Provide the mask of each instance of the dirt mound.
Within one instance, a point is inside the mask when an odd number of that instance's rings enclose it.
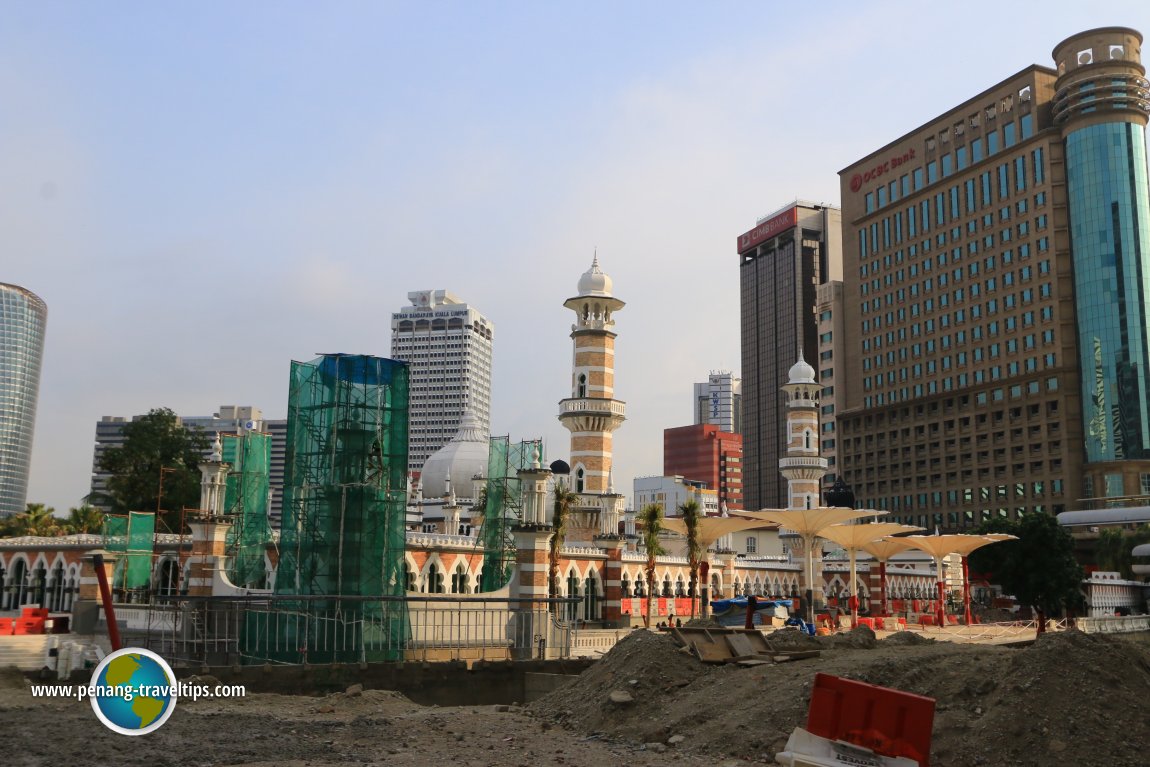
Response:
[[[869,645],[864,632],[849,632],[819,658],[756,667],[706,666],[677,650],[670,638],[640,631],[633,633],[572,684],[533,704],[535,714],[585,734],[643,743],[677,741],[676,748],[718,758],[733,757],[770,763],[794,727],[805,722],[814,675],[819,671],[926,696],[937,700],[931,762],[936,767],[966,767],[970,765],[1073,765],[1119,767],[1145,764],[1141,743],[1150,742],[1150,723],[1139,713],[1150,694],[1150,636],[1122,639],[1069,632],[1047,635],[1027,648],[940,643],[906,631]],[[775,645],[802,634],[777,631],[767,638]]]
[[[925,637],[920,634],[910,631],[901,631],[888,636],[880,641],[885,644],[894,645],[920,645],[933,643],[935,640],[931,638]]]
[[[822,642],[796,628],[792,627],[780,629],[766,635],[766,639],[774,649],[789,650],[817,650],[822,648]]]
[[[1013,653],[997,679],[984,679],[985,694],[980,702],[980,714],[969,723],[977,745],[972,751],[998,763],[1101,765],[1145,765],[1144,743],[1150,742],[1150,725],[1144,716],[1131,716],[1126,713],[1139,710],[1150,696],[1150,656],[1146,648],[1120,639],[1068,631],[1043,635],[1030,647]],[[986,734],[993,752],[981,741]]]
[[[832,648],[872,649],[875,647],[876,639],[874,631],[866,626],[861,625],[850,631],[816,638],[821,646]]]
[[[531,708],[539,716],[586,733],[627,733],[627,738],[643,742],[662,740],[661,733],[669,709],[685,696],[690,697],[687,689],[701,679],[716,674],[722,675],[726,668],[705,665],[691,655],[682,651],[671,636],[636,629],[614,646],[599,662],[579,676],[576,680],[534,703]]]

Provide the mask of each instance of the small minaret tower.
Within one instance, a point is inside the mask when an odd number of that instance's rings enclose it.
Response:
[[[215,438],[209,458],[198,465],[202,473],[200,511],[210,516],[220,516],[226,511],[224,507],[227,477],[231,466],[223,461],[223,450],[219,434]]]
[[[576,313],[576,323],[572,325],[571,337],[574,341],[571,396],[560,401],[559,421],[571,432],[570,454],[572,491],[582,494],[602,495],[612,493],[608,483],[612,465],[612,433],[625,421],[625,403],[614,399],[614,344],[615,338],[613,314],[626,304],[611,294],[612,281],[600,268],[596,255],[590,268],[578,281],[578,295],[567,300],[564,305]]]
[[[779,459],[779,471],[788,480],[788,509],[795,510],[811,509],[821,506],[820,495],[822,480],[828,469],[827,460],[820,456],[819,425],[819,401],[820,387],[815,378],[815,370],[804,359],[800,348],[798,362],[789,370],[787,383],[782,387],[786,397],[786,416],[787,442],[786,457]]]

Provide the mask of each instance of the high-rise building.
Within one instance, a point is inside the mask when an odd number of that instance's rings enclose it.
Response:
[[[1150,283],[1150,225],[1145,130],[1150,110],[1147,79],[1139,60],[1142,37],[1132,29],[1109,27],[1076,34],[1053,49],[1055,68],[1029,66],[850,165],[841,172],[845,248],[843,315],[851,340],[836,347],[841,366],[835,388],[839,471],[863,506],[889,509],[896,520],[928,527],[965,528],[986,520],[1150,496],[1150,345],[1146,298]]]
[[[831,488],[838,477],[837,470],[836,400],[834,384],[844,376],[835,374],[842,367],[841,356],[835,353],[836,345],[846,342],[847,337],[843,319],[843,282],[831,279],[818,287],[816,308],[818,333],[817,360],[815,364],[818,380],[822,385],[820,395],[820,440],[821,454],[827,461],[828,470],[823,479],[824,488]]]
[[[259,408],[247,406],[221,406],[218,412],[208,416],[178,417],[178,422],[185,428],[201,432],[207,441],[203,457],[207,458],[211,455],[212,445],[218,436],[241,433],[247,431],[264,432],[266,423]],[[141,414],[132,417],[104,416],[96,424],[89,503],[95,508],[107,512],[111,510],[111,506],[102,500],[107,494],[107,482],[111,475],[101,468],[102,457],[108,450],[117,449],[124,444],[123,428],[126,424],[141,419]],[[282,492],[282,453],[278,478],[269,471],[269,480],[274,491]]]
[[[708,423],[664,429],[664,461],[663,472],[665,476],[681,476],[687,480],[701,482],[715,492],[719,507],[731,510],[743,510],[742,475],[742,435],[723,431],[717,426]]]
[[[26,288],[0,282],[0,516],[23,512],[25,508],[43,353],[47,308],[45,302]]]
[[[490,418],[493,324],[476,310],[446,290],[426,290],[408,293],[411,305],[392,315],[391,358],[408,362],[410,371],[409,472],[419,472],[427,458],[448,442],[458,431],[465,412],[473,412],[483,433],[490,432]]]
[[[741,380],[729,371],[718,371],[710,373],[707,382],[695,383],[693,387],[695,407],[694,424],[711,424],[717,426],[722,432],[741,434],[742,418],[742,395]]]
[[[818,345],[816,306],[818,286],[830,280],[842,280],[841,216],[838,208],[797,201],[760,219],[754,228],[739,236],[737,243],[740,265],[742,412],[744,502],[747,509],[783,508],[787,501],[787,484],[778,471],[778,460],[785,455],[786,437],[785,405],[780,390],[787,381],[787,373],[800,352],[812,358]]]

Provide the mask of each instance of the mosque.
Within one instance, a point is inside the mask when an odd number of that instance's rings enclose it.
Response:
[[[651,600],[651,614],[663,618],[693,613],[684,538],[668,533],[656,563],[655,593],[647,593],[645,555],[624,495],[615,490],[612,470],[614,432],[626,421],[626,404],[615,397],[616,316],[624,307],[597,257],[578,280],[576,294],[563,303],[575,315],[570,331],[573,347],[570,391],[559,403],[558,419],[571,434],[568,458],[544,467],[537,452],[520,472],[521,497],[513,533],[517,550],[510,594],[548,596],[547,574],[554,494],[559,484],[574,494],[566,535],[559,550],[559,596],[572,600],[567,615],[585,625],[607,627],[639,626]],[[404,574],[406,591],[412,595],[480,595],[483,555],[481,499],[486,492],[491,440],[473,415],[464,418],[454,438],[426,461],[417,485],[409,489]],[[76,598],[91,594],[95,580],[82,570],[85,555],[102,546],[101,535],[76,535],[53,538],[0,539],[0,612],[38,605],[65,614]],[[204,468],[203,510],[190,536],[155,535],[150,593],[162,595],[258,595],[266,590],[240,587],[230,581],[223,521],[209,513],[220,506],[219,466]],[[709,576],[706,586],[711,599],[748,595],[797,597],[806,586],[796,543],[784,530],[765,525],[767,545],[752,555],[735,554],[729,537],[717,541],[708,554]],[[826,466],[818,457],[818,389],[811,366],[802,360],[801,352],[785,389],[805,391],[802,405],[788,408],[789,449],[779,466],[790,485],[791,508],[819,507],[819,483]],[[888,570],[889,591],[895,597],[930,593],[934,582],[932,568],[921,558],[912,558]],[[833,599],[849,590],[846,559],[830,551],[816,573],[815,601]],[[878,586],[865,563],[859,569],[858,593],[878,602]],[[273,583],[279,558],[274,539],[265,552],[266,587]]]

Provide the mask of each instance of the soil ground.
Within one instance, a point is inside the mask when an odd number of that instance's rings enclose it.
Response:
[[[447,764],[468,767],[663,765],[726,767],[771,763],[793,728],[804,723],[814,672],[821,671],[933,697],[937,700],[931,759],[933,767],[977,765],[1061,765],[1121,767],[1147,764],[1144,746],[1150,742],[1150,721],[1144,710],[1150,698],[1150,634],[1102,637],[1072,631],[1046,635],[1027,648],[937,643],[909,631],[878,640],[866,629],[816,640],[789,633],[773,637],[794,646],[811,643],[823,650],[820,658],[752,667],[705,665],[680,651],[669,636],[640,630],[629,635],[593,667],[562,688],[528,706],[422,707],[393,692],[374,690],[319,698],[256,694],[240,699],[181,701],[170,720],[157,732],[136,739],[111,733],[97,721],[87,702],[32,698],[21,674],[0,672],[0,723],[5,767],[52,765],[127,765],[136,766],[277,765],[321,767],[350,764],[413,766]]]

